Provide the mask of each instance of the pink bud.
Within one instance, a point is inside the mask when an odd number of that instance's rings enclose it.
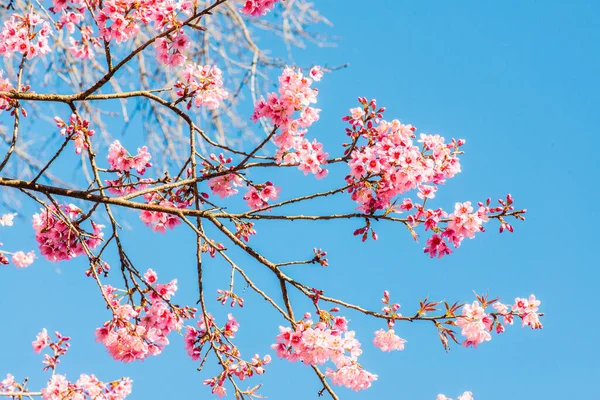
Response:
[[[500,323],[498,322],[496,326],[496,333],[501,334],[499,333],[503,333],[505,330],[504,326]]]

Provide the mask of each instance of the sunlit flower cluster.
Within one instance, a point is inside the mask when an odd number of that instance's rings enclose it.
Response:
[[[57,116],[54,119],[58,127],[61,128],[61,135],[65,136],[74,142],[76,153],[80,154],[84,148],[88,147],[86,137],[90,137],[94,135],[95,131],[90,128],[90,122],[75,114],[72,114],[69,119],[69,122],[67,123]]]
[[[143,307],[134,307],[130,304],[122,302],[127,298],[125,293],[107,285],[103,286],[104,296],[108,299],[110,307],[113,313],[113,318],[96,330],[96,340],[104,344],[110,355],[116,360],[127,362],[144,359],[151,356],[160,354],[169,341],[167,337],[170,332],[180,330],[185,319],[192,318],[195,310],[190,308],[179,308],[168,302],[177,290],[177,281],[173,280],[166,284],[157,284],[157,274],[150,268],[144,275],[145,281],[151,284],[147,291],[147,301]]]
[[[51,34],[51,29],[49,24],[41,18],[40,14],[35,12],[31,12],[24,15],[14,14],[5,22],[0,35],[0,54],[8,56],[16,53],[20,53],[28,59],[51,52],[49,45],[49,38]]]
[[[81,255],[86,254],[89,249],[93,249],[101,243],[103,237],[102,228],[105,227],[90,220],[92,231],[90,234],[81,227],[85,217],[81,209],[72,204],[65,204],[57,208],[54,206],[49,206],[40,210],[41,211],[33,216],[33,227],[36,232],[35,236],[39,246],[40,252],[47,260],[54,261],[68,260]]]
[[[279,92],[269,94],[266,100],[262,98],[256,103],[252,118],[255,122],[261,118],[267,118],[280,132],[272,138],[277,148],[276,158],[278,163],[285,164],[298,164],[300,169],[304,174],[313,173],[319,178],[327,176],[327,171],[323,166],[327,161],[329,154],[324,151],[322,144],[315,140],[311,142],[305,138],[306,129],[319,119],[320,110],[309,106],[317,102],[318,90],[311,87],[313,80],[320,80],[322,73],[319,67],[314,67],[306,77],[300,70],[287,67],[279,78]],[[294,118],[295,112],[299,112],[298,116]]]
[[[348,331],[347,320],[343,317],[333,316],[315,323],[310,319],[310,314],[306,313],[305,319],[296,324],[294,329],[287,327],[279,326],[280,333],[276,338],[276,343],[271,346],[276,352],[278,356],[292,362],[298,361],[310,365],[321,365],[331,360],[335,365],[335,369],[327,368],[326,374],[334,384],[344,386],[357,391],[369,388],[372,382],[377,379],[377,376],[363,369],[358,362],[358,357],[362,353],[361,344],[355,337],[355,331]]]

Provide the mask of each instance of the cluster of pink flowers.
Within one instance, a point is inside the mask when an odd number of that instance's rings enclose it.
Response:
[[[58,22],[55,24],[58,29],[66,28],[67,32],[74,33],[77,27],[84,19],[87,5],[85,0],[52,0],[53,6],[48,9],[55,14],[61,13]]]
[[[45,328],[36,336],[36,340],[32,342],[32,346],[35,353],[39,353],[46,348],[48,348],[52,351],[52,355],[48,354],[44,354],[44,359],[43,364],[45,364],[44,370],[50,369],[55,370],[61,356],[65,355],[70,346],[70,337],[64,336],[57,332],[55,334],[57,341],[52,341]]]
[[[94,57],[94,47],[101,46],[100,40],[123,42],[135,36],[143,25],[154,23],[154,29],[160,32],[182,24],[178,19],[182,15],[190,17],[194,6],[194,2],[185,0],[110,0],[102,3],[94,2],[90,4],[81,0],[53,0],[53,6],[49,10],[55,13],[61,13],[60,19],[56,24],[59,29],[65,27],[69,34],[73,34],[77,28],[81,34],[81,40],[76,40],[73,36],[69,37],[70,46],[69,50],[76,57],[84,59]],[[182,64],[186,58],[182,51],[189,45],[189,37],[181,29],[155,40],[155,46],[158,61],[166,65],[175,66]],[[95,21],[99,28],[99,37],[94,37],[92,29],[85,21],[88,5],[90,10],[94,12]]]
[[[161,30],[170,26],[175,22],[178,14],[182,11],[188,15],[193,6],[193,2],[189,1],[155,0],[111,0],[103,2],[103,8],[96,13],[96,20],[100,29],[100,35],[108,41],[115,40],[120,43],[131,38],[140,31],[140,26],[153,22],[156,29]]]
[[[14,224],[14,217],[18,214],[16,213],[5,213],[7,214],[3,214],[0,218],[0,226],[13,226]]]
[[[276,343],[271,346],[276,352],[278,356],[292,362],[299,361],[309,365],[321,365],[330,360],[335,364],[336,369],[327,368],[326,374],[334,384],[344,386],[357,391],[369,388],[372,382],[377,379],[377,376],[363,369],[357,360],[362,352],[360,343],[355,337],[355,331],[348,331],[347,321],[344,317],[328,315],[327,319],[322,320],[315,324],[310,319],[310,314],[306,313],[302,321],[296,323],[294,329],[287,327],[279,326],[280,334],[276,336]]]
[[[46,259],[53,261],[68,260],[80,255],[86,254],[86,247],[90,249],[94,248],[101,243],[103,237],[102,228],[105,226],[97,224],[90,220],[93,233],[89,233],[83,230],[80,225],[83,221],[83,211],[71,203],[60,206],[60,211],[53,206],[49,206],[40,210],[40,213],[34,214],[33,219],[33,227],[36,232],[35,236],[39,246],[40,252]],[[68,223],[63,220],[66,216]]]
[[[7,374],[5,379],[3,379],[0,383],[0,392],[13,392],[18,391],[18,386],[17,388],[16,383],[12,374]]]
[[[135,191],[144,189],[151,180],[146,178],[142,178],[134,175],[131,171],[133,169],[142,176],[145,173],[147,168],[153,166],[150,162],[151,156],[148,151],[146,146],[139,148],[137,155],[133,156],[122,146],[117,139],[109,146],[109,153],[107,157],[111,170],[117,173],[119,179],[113,180],[106,180],[109,192],[118,195],[123,195],[135,192]]]
[[[267,206],[269,200],[276,200],[281,189],[275,186],[270,181],[263,184],[256,184],[248,183],[248,189],[243,198],[251,209],[255,210]],[[231,173],[225,173],[209,180],[208,185],[214,195],[219,195],[222,199],[238,193],[237,187],[244,185],[244,179],[238,174],[233,172]],[[211,153],[210,158],[219,163],[216,167],[208,163],[204,163],[208,171],[227,172],[227,164],[231,162],[232,158],[225,158],[221,153],[217,159],[217,156]],[[247,242],[249,235],[256,233],[251,229],[242,234]]]
[[[381,209],[385,213],[415,210],[407,219],[412,236],[416,241],[417,235],[413,228],[421,224],[435,233],[427,240],[424,250],[431,257],[442,257],[451,253],[450,243],[457,249],[465,238],[473,238],[476,233],[484,230],[483,224],[489,221],[489,213],[498,212],[501,223],[500,232],[506,229],[512,232],[512,226],[502,219],[502,215],[515,211],[509,194],[506,200],[499,200],[501,207],[490,207],[490,198],[485,205],[479,201],[476,211],[470,202],[456,203],[454,213],[449,214],[441,209],[425,209],[427,201],[434,198],[439,186],[462,171],[458,157],[466,141],[453,139],[448,144],[442,136],[421,134],[420,139],[416,141],[415,126],[402,124],[397,119],[390,122],[383,120],[384,108],[377,108],[376,101],[359,98],[360,107],[352,108],[349,115],[342,118],[352,126],[345,130],[352,141],[345,144],[350,172],[346,179],[350,187],[351,198],[359,204],[358,210],[370,215]],[[356,230],[353,235],[362,235],[363,241],[367,239],[370,230],[374,240],[377,236],[367,220],[366,226]],[[422,204],[414,204],[410,198],[405,198],[399,204],[397,196],[415,189],[417,197],[422,200]],[[522,219],[523,210],[513,213],[516,218]],[[365,145],[358,145],[361,139],[367,140]],[[445,227],[439,227],[441,222],[446,223]]]
[[[494,301],[481,304],[478,300],[470,304],[465,304],[462,309],[462,315],[457,317],[455,325],[461,328],[461,333],[465,338],[462,344],[466,347],[476,347],[485,341],[491,340],[491,336],[489,332],[493,330],[495,325],[496,333],[501,333],[505,331],[504,325],[499,321],[498,316],[502,316],[503,323],[513,325],[514,315],[522,319],[522,327],[529,326],[533,329],[541,329],[542,325],[540,321],[538,312],[540,303],[533,294],[528,299],[516,298],[514,305],[510,306]],[[497,312],[494,314],[486,313],[485,309],[487,305],[492,305]]]
[[[3,78],[4,71],[0,70],[0,92],[9,92],[14,90],[14,86],[10,82],[8,78]],[[0,110],[9,110],[16,106],[15,100],[4,96],[0,96]]]
[[[470,202],[469,201],[462,203],[455,203],[455,212],[449,215],[450,222],[448,224],[445,234],[454,245],[457,248],[464,238],[473,238],[476,232],[483,230],[483,223],[488,221],[487,215],[488,211],[488,207],[479,206],[478,210],[474,212]]]
[[[214,318],[209,313],[205,316],[201,316],[197,324],[197,328],[188,325],[184,338],[185,347],[190,357],[194,360],[200,360],[202,349],[206,343],[210,342],[210,346],[221,355],[223,371],[214,377],[204,381],[204,385],[211,387],[211,392],[221,398],[226,395],[225,380],[234,377],[241,380],[251,377],[255,374],[260,375],[265,372],[264,366],[270,362],[271,358],[267,355],[262,358],[256,353],[250,362],[242,360],[238,348],[231,342],[239,328],[239,324],[232,314],[229,312],[227,321],[221,329],[217,328]]]
[[[45,365],[44,370],[53,369],[53,374],[46,387],[41,390],[41,397],[45,400],[61,400],[66,399],[79,400],[94,399],[117,400],[125,399],[131,392],[131,385],[132,381],[128,378],[123,378],[117,381],[106,383],[100,381],[93,375],[81,374],[78,380],[74,383],[69,382],[64,375],[54,373],[60,357],[65,355],[70,345],[70,338],[59,333],[55,332],[57,340],[53,341],[48,334],[45,328],[36,336],[36,340],[32,342],[32,346],[35,353],[39,353],[44,349],[48,348],[52,351],[52,355],[44,354],[45,358],[43,362]],[[16,393],[21,391],[20,387],[15,384],[14,377],[9,374],[6,379],[0,382],[0,392],[5,391]],[[24,393],[24,397],[29,397]]]
[[[116,140],[109,146],[109,153],[107,159],[111,168],[121,173],[128,173],[131,169],[135,169],[139,174],[143,175],[148,167],[153,166],[150,162],[151,157],[146,146],[137,149],[137,155],[133,156],[122,146],[118,140]]]
[[[263,185],[253,185],[248,187],[248,190],[244,196],[243,199],[247,201],[248,206],[252,209],[258,209],[267,206],[269,200],[276,200],[281,189],[276,187],[270,182],[267,182]]]
[[[222,329],[218,330],[213,317],[209,314],[207,314],[206,319],[202,316],[197,323],[197,329],[191,326],[186,326],[185,343],[185,348],[187,351],[189,356],[194,360],[200,359],[202,349],[205,343],[210,340],[211,336],[223,336],[226,338],[234,338],[236,333],[239,328],[239,324],[230,312],[227,321]],[[208,329],[207,326],[207,322],[208,320]]]
[[[65,28],[70,35],[74,34],[76,30],[80,30],[81,38],[77,41],[72,35],[68,38],[70,46],[69,50],[74,57],[82,59],[90,59],[94,57],[95,53],[94,49],[101,46],[99,38],[92,36],[93,32],[91,27],[85,23],[85,15],[88,4],[85,0],[53,0],[53,5],[49,10],[54,13],[60,13],[59,19],[55,26],[59,29]],[[94,7],[95,3],[90,5]]]
[[[327,176],[327,171],[323,166],[327,161],[329,154],[323,151],[323,146],[315,140],[311,142],[304,138],[307,128],[319,119],[320,110],[309,106],[317,102],[318,89],[311,88],[313,81],[320,80],[322,73],[319,67],[315,67],[310,71],[309,76],[304,76],[301,71],[287,67],[279,78],[279,92],[269,94],[267,99],[261,98],[255,105],[252,120],[257,121],[261,118],[267,118],[281,132],[272,138],[277,148],[276,158],[278,163],[287,164],[298,164],[300,169],[304,174],[313,173],[319,178]],[[297,119],[293,118],[294,112],[301,112]]]
[[[465,392],[456,399],[458,400],[474,400],[474,398],[472,394],[472,392]],[[436,400],[453,400],[449,398],[442,394],[439,394],[436,398]]]
[[[15,53],[21,53],[29,59],[39,55],[47,54],[51,50],[48,44],[48,39],[51,34],[50,25],[45,21],[35,11],[22,16],[18,14],[13,14],[9,20],[4,23],[4,27],[0,33],[0,54],[9,56]]]
[[[512,325],[513,321],[513,316],[515,315],[522,319],[522,327],[529,326],[533,329],[541,329],[542,325],[539,319],[539,315],[538,310],[541,303],[532,293],[528,299],[522,298],[516,298],[514,303],[510,309],[512,313],[509,312],[509,306],[498,302],[494,303],[493,306],[499,314],[503,316],[504,323]],[[500,328],[502,331],[505,329],[497,327],[497,332]]]
[[[476,347],[485,341],[491,341],[491,336],[489,332],[492,328],[493,320],[491,316],[486,313],[484,309],[478,301],[475,301],[471,304],[465,304],[462,309],[462,316],[458,317],[455,323],[455,325],[461,328],[461,333],[466,339],[462,342],[465,347],[471,346]]]
[[[491,210],[479,202],[479,208],[474,212],[470,201],[462,203],[456,202],[454,213],[448,215],[440,209],[423,211],[422,207],[418,207],[417,213],[413,216],[414,220],[421,218],[425,219],[425,225],[426,229],[433,229],[437,227],[440,218],[446,217],[450,220],[441,235],[435,234],[427,240],[427,245],[423,251],[429,254],[432,258],[436,256],[440,258],[452,252],[448,246],[445,240],[453,244],[455,248],[458,248],[464,238],[473,238],[476,233],[484,230],[483,223],[488,222],[488,214]]]
[[[233,195],[238,193],[238,190],[234,187],[238,187],[243,185],[243,181],[241,177],[233,172],[229,174],[221,175],[211,179],[208,182],[209,187],[214,195],[219,195],[222,199]]]
[[[142,222],[156,232],[165,233],[167,229],[173,229],[182,222],[180,218],[172,214],[158,211],[143,210],[140,215],[140,218]],[[175,196],[174,198],[177,202],[166,199],[161,195],[157,193],[151,193],[143,195],[149,204],[155,204],[163,207],[174,208],[186,208],[190,203],[186,201],[179,202]]]
[[[217,157],[213,152],[209,156],[211,160],[215,161],[218,164],[214,165],[208,161],[204,161],[203,164],[205,168],[203,171],[204,175],[215,173],[220,173],[222,174],[208,180],[208,185],[212,193],[219,196],[223,199],[239,193],[236,187],[244,186],[244,181],[241,176],[236,173],[227,173],[225,172],[233,168],[233,166],[227,166],[234,160],[230,157],[226,157],[221,153]]]
[[[42,389],[42,399],[47,400],[61,400],[65,399],[80,400],[90,400],[101,399],[120,400],[124,399],[132,393],[132,381],[128,378],[123,378],[117,381],[105,383],[99,380],[93,375],[81,374],[78,380],[73,383],[68,381],[65,375],[55,374],[51,378],[46,387]]]
[[[60,135],[66,136],[74,142],[76,153],[80,154],[84,148],[88,147],[85,136],[90,137],[94,135],[95,131],[91,129],[89,121],[81,118],[76,114],[72,114],[69,119],[69,123],[67,123],[58,117],[54,117],[57,127],[61,128]]]
[[[94,47],[95,48],[101,47],[101,44],[98,38],[92,36],[92,29],[88,26],[80,27],[81,39],[77,40],[72,37],[69,37],[69,43],[70,45],[69,50],[74,57],[82,59],[92,59],[95,55]]]
[[[445,140],[437,135],[421,135],[422,151],[414,141],[416,128],[411,125],[406,125],[397,120],[389,122],[382,120],[384,108],[377,109],[375,100],[368,101],[364,98],[359,98],[360,107],[350,110],[350,115],[342,118],[352,126],[346,132],[354,141],[348,145],[350,173],[346,178],[349,184],[353,185],[351,189],[352,199],[359,204],[358,209],[367,214],[390,208],[395,197],[410,190],[419,188],[418,196],[424,199],[433,197],[436,187],[426,185],[430,183],[439,184],[461,171],[457,155],[459,147],[465,143],[461,140],[445,144]],[[367,139],[366,145],[357,146],[360,138]]]
[[[395,318],[402,316],[398,311],[400,309],[400,305],[396,303],[392,304],[391,305],[389,292],[386,289],[383,293],[382,303],[385,305],[381,308],[383,313],[390,318],[387,320],[388,326],[388,330],[381,329],[375,332],[375,337],[373,340],[373,344],[385,352],[390,352],[394,350],[403,350],[406,340],[397,336],[393,328],[395,324]]]
[[[513,200],[512,196],[508,193],[506,200],[498,199],[500,206],[496,207],[490,207],[491,201],[489,197],[485,203],[478,202],[478,208],[475,212],[470,202],[456,203],[454,213],[447,215],[442,209],[434,210],[423,210],[423,206],[417,205],[417,212],[409,217],[415,227],[419,223],[418,220],[424,220],[425,229],[434,229],[438,228],[438,223],[441,218],[446,217],[449,219],[447,225],[444,230],[438,229],[442,233],[433,235],[427,241],[427,245],[424,249],[424,252],[429,254],[431,258],[436,257],[440,258],[452,252],[448,245],[450,242],[457,249],[464,238],[473,238],[477,232],[484,231],[483,224],[489,221],[489,213],[496,213],[504,214],[514,211]],[[499,219],[501,223],[500,232],[505,229],[513,233],[513,227],[509,224],[500,216]],[[521,214],[526,212],[526,210],[521,210],[516,213],[515,218],[523,220],[524,218]]]
[[[23,268],[27,267],[33,263],[36,257],[34,251],[29,251],[31,252],[26,253],[22,251],[16,251],[12,256],[11,261],[12,259],[13,264],[18,268]]]
[[[274,8],[275,4],[280,0],[244,0],[244,6],[239,10],[244,14],[252,16],[262,16],[266,14]]]
[[[179,30],[167,37],[163,37],[156,40],[155,47],[158,61],[165,65],[174,67],[183,64],[186,59],[186,57],[183,52],[190,44],[189,37],[185,34],[183,30]]]
[[[390,352],[394,350],[404,350],[404,345],[406,341],[395,334],[395,332],[392,328],[387,330],[381,329],[375,332],[375,337],[373,340],[373,344],[380,349],[385,352]]]
[[[224,306],[230,298],[230,307],[234,307],[236,304],[240,306],[238,307],[243,307],[244,301],[244,299],[235,294],[232,290],[228,290],[218,289],[217,292],[218,295],[216,300],[220,302]]]
[[[32,264],[36,257],[33,251],[26,253],[22,251],[18,251],[11,253],[0,250],[0,265],[5,265],[9,264],[9,260],[6,256],[6,254],[12,254],[11,260],[14,265],[18,268],[24,268]],[[14,213],[8,213],[0,216],[0,226],[13,226],[14,222],[13,223],[14,217],[18,214]],[[1,242],[0,246],[2,246]]]
[[[179,81],[174,85],[178,89],[177,94],[182,99],[190,99],[187,104],[187,108],[190,109],[193,103],[196,107],[206,106],[209,110],[213,110],[219,107],[224,100],[228,97],[228,93],[223,87],[222,72],[218,67],[207,65],[203,66],[197,64],[191,63],[186,65],[183,74],[183,82]]]
[[[150,356],[160,354],[169,341],[167,336],[170,332],[181,329],[184,320],[193,317],[195,310],[187,307],[181,309],[167,303],[177,290],[177,281],[173,280],[167,284],[158,284],[156,273],[150,269],[144,275],[145,280],[151,286],[148,290],[150,300],[142,307],[134,307],[129,304],[122,304],[121,301],[126,297],[124,292],[119,295],[117,290],[109,286],[103,286],[104,293],[113,312],[113,318],[95,331],[96,340],[104,344],[111,356],[116,360],[127,362],[144,359]]]

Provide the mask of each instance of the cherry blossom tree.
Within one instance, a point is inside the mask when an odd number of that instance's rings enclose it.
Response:
[[[380,223],[395,223],[423,248],[425,258],[449,257],[466,240],[481,234],[486,226],[513,233],[512,222],[525,220],[526,210],[516,207],[510,194],[494,202],[489,198],[474,202],[458,199],[453,209],[432,208],[437,191],[460,172],[464,141],[419,132],[416,127],[392,118],[373,98],[339,99],[348,103],[348,114],[340,117],[345,127],[345,142],[328,149],[319,140],[318,84],[336,67],[287,65],[257,45],[260,32],[280,36],[288,47],[328,41],[323,35],[308,33],[307,26],[327,22],[307,1],[249,0],[141,0],[60,0],[28,2],[14,0],[2,11],[0,104],[6,149],[0,158],[0,184],[5,201],[0,223],[3,235],[8,235],[19,211],[8,198],[37,204],[38,212],[28,217],[38,249],[0,247],[0,265],[35,268],[36,257],[60,263],[76,258],[87,258],[89,265],[84,272],[108,310],[108,319],[99,307],[96,340],[116,362],[134,363],[161,354],[173,335],[183,335],[187,354],[201,368],[210,361],[220,366],[217,375],[201,377],[208,390],[220,398],[230,394],[239,399],[260,397],[261,378],[275,357],[311,368],[323,387],[318,393],[338,400],[337,385],[358,391],[368,389],[377,379],[376,371],[365,370],[359,359],[364,351],[401,351],[410,344],[397,333],[399,323],[425,321],[436,331],[445,350],[453,343],[475,348],[512,325],[541,329],[539,302],[533,294],[504,303],[498,298],[479,293],[467,303],[424,298],[402,308],[382,286],[382,309],[369,309],[350,300],[327,295],[327,282],[315,287],[294,277],[294,268],[308,263],[330,268],[325,250],[316,247],[305,259],[277,262],[253,243],[260,240],[261,224],[305,220],[334,224],[339,220],[353,221],[355,241],[378,240],[377,228]],[[176,304],[177,280],[163,281],[152,268],[137,268],[135,258],[129,255],[122,228],[132,210],[147,228],[162,236],[181,229],[194,238],[194,251],[197,276],[197,304]],[[124,399],[132,393],[132,381],[126,377],[109,377],[106,383],[87,373],[70,382],[57,366],[69,347],[70,338],[57,332],[54,340],[42,326],[32,345],[36,354],[44,351],[43,368],[52,372],[46,387],[30,391],[27,381],[9,374],[0,384],[0,396],[16,398],[71,399]],[[241,351],[235,340],[241,327],[235,316],[238,307],[253,307],[236,284],[239,280],[268,303],[273,313],[265,334],[272,335],[272,347]],[[293,178],[277,181],[281,169],[291,176],[309,175],[329,183],[329,190],[289,195]],[[143,114],[143,132],[132,132],[140,146],[133,152],[116,139],[109,118],[118,117],[121,129],[131,130],[131,119]],[[206,291],[206,268],[215,257],[226,261],[231,273],[216,294]],[[351,211],[297,214],[288,210],[333,198],[347,198]],[[242,261],[235,260],[240,251],[275,278],[278,290],[261,288]],[[60,146],[50,152],[36,125],[36,119],[52,119]],[[348,319],[353,312],[382,321],[380,330],[364,333]],[[76,179],[66,179],[59,174],[65,164],[82,171]],[[270,91],[269,75],[277,70],[276,91]],[[327,177],[333,169],[346,175],[343,180]],[[464,392],[458,399],[473,400],[472,392]],[[372,346],[359,342],[370,333]],[[242,131],[242,140],[231,135]]]

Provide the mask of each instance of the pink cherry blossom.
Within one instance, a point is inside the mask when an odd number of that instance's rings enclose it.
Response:
[[[90,220],[92,229],[92,233],[85,232],[81,227],[83,213],[82,210],[72,204],[60,205],[60,211],[53,206],[42,209],[40,213],[33,215],[33,227],[36,232],[36,239],[38,243],[41,255],[51,261],[67,260],[81,255],[86,254],[86,247],[92,249],[99,245],[102,241],[103,236],[102,229],[105,226],[97,224]]]
[[[465,392],[456,399],[458,400],[474,400],[474,397],[473,397],[471,392]],[[453,400],[449,398],[442,394],[439,394],[436,398],[436,400]]]
[[[491,340],[490,332],[493,320],[484,310],[479,302],[477,300],[471,304],[464,304],[462,311],[462,315],[457,318],[455,323],[458,327],[462,328],[461,333],[466,338],[463,344],[466,347],[476,347],[485,341]]]
[[[33,263],[36,257],[34,252],[32,251],[25,253],[22,251],[18,251],[14,253],[12,257],[12,261],[15,265],[15,266],[19,268],[23,268],[27,267]]]
[[[356,362],[350,359],[346,359],[341,365],[338,365],[336,370],[329,368],[327,368],[325,375],[331,379],[333,384],[346,387],[353,390],[358,391],[368,389],[373,381],[377,380],[377,375],[371,373],[365,370]]]
[[[213,194],[218,195],[222,198],[228,197],[238,193],[238,190],[234,188],[238,187],[243,185],[243,179],[238,175],[233,173],[229,174],[223,175],[213,178],[208,181],[208,184]]]
[[[539,315],[537,312],[541,303],[540,301],[536,299],[535,295],[531,294],[528,299],[520,298],[515,298],[515,303],[512,307],[512,311],[518,314],[518,315],[522,320],[522,327],[529,326],[533,329],[541,329],[542,325],[539,319]]]
[[[116,382],[105,383],[100,381],[93,375],[81,374],[78,380],[74,383],[69,382],[64,375],[56,374],[51,378],[46,387],[42,389],[42,399],[47,400],[53,400],[74,399],[72,400],[100,399],[121,400],[126,398],[132,391],[131,385],[132,381],[128,378],[123,378]]]
[[[304,137],[308,127],[318,120],[320,110],[309,106],[316,103],[318,90],[311,88],[314,79],[304,76],[301,71],[286,67],[279,79],[279,92],[269,94],[266,101],[263,97],[255,105],[252,120],[257,121],[261,118],[267,118],[281,132],[273,137],[273,141],[277,148],[276,159],[279,164],[298,164],[300,169],[306,175],[313,172],[319,180],[327,175],[327,171],[323,166],[327,161],[329,154],[323,151],[323,145],[315,140],[311,142]],[[313,69],[316,76],[320,78],[319,70],[314,67]],[[296,111],[300,112],[299,118],[293,118]]]
[[[3,214],[0,218],[0,226],[13,226],[13,223],[14,217],[18,214],[14,213],[6,213],[8,214]]]
[[[71,114],[68,124],[58,117],[53,118],[59,128],[61,128],[60,135],[66,136],[74,142],[77,155],[81,153],[83,149],[88,147],[85,137],[90,137],[94,135],[95,131],[89,128],[89,121],[82,119],[77,114]]]
[[[247,201],[248,206],[252,209],[256,209],[267,206],[269,200],[277,200],[280,189],[275,187],[271,182],[268,182],[263,185],[249,186],[247,192],[242,198]]]
[[[389,329],[388,331],[381,329],[375,332],[375,337],[373,341],[373,344],[380,349],[385,352],[390,352],[394,350],[403,350],[406,340],[403,339],[396,335],[393,329]]]
[[[168,66],[175,67],[184,63],[187,58],[184,53],[184,50],[189,47],[190,43],[189,37],[185,34],[183,30],[178,30],[175,34],[165,37],[157,39],[154,45],[157,53],[157,58],[159,62]]]
[[[176,279],[167,284],[154,284],[150,281],[156,282],[156,273],[149,269],[144,275],[153,288],[150,294],[151,303],[134,309],[130,304],[122,304],[123,297],[113,288],[106,285],[103,289],[106,297],[110,299],[110,304],[113,311],[113,318],[96,330],[96,340],[104,344],[110,355],[116,360],[127,362],[144,359],[148,357],[160,354],[169,341],[167,335],[173,331],[178,331],[182,328],[184,320],[193,317],[194,310],[187,307],[185,309],[173,308],[167,302],[177,291]]]
[[[0,380],[0,391],[9,392],[14,392],[16,388],[17,389],[13,374],[7,374],[5,380],[4,378],[1,382]]]
[[[32,343],[33,349],[35,353],[40,353],[43,349],[47,347],[50,342],[50,338],[48,334],[46,329],[45,328],[36,336],[36,340]]]
[[[362,352],[360,343],[355,337],[355,332],[347,330],[347,320],[342,317],[330,318],[329,322],[321,321],[315,324],[310,318],[310,314],[306,313],[304,322],[297,323],[295,329],[279,326],[280,334],[276,336],[276,343],[271,346],[276,352],[278,356],[292,362],[298,361],[310,365],[320,365],[332,360],[337,369],[328,368],[326,374],[337,385],[341,385],[356,390],[366,389],[377,377],[362,368],[357,360]]]
[[[217,109],[228,96],[228,92],[223,87],[222,72],[218,67],[214,66],[189,63],[185,65],[183,76],[184,80],[176,83],[175,87],[178,88],[177,95],[184,99],[191,98],[188,104],[188,109],[191,108],[192,102],[197,107],[205,106],[210,110]]]
[[[348,183],[353,184],[352,199],[359,203],[359,210],[366,213],[389,208],[395,197],[413,189],[419,188],[418,198],[434,198],[436,187],[430,184],[440,184],[460,171],[457,155],[459,140],[446,144],[443,139],[433,140],[430,135],[421,135],[422,141],[426,142],[423,150],[414,142],[416,129],[411,125],[406,125],[397,120],[389,122],[382,119],[385,108],[377,108],[375,100],[368,101],[363,98],[359,98],[360,107],[352,108],[349,115],[343,118],[352,126],[346,132],[357,143],[347,151],[351,150],[349,164],[351,174],[347,179]],[[368,176],[372,176],[372,183],[366,186],[362,181]],[[364,145],[357,145],[362,137],[369,141]]]
[[[122,146],[118,140],[116,140],[109,146],[109,153],[107,159],[112,170],[116,170],[122,173],[128,172],[132,169],[135,169],[139,174],[143,175],[148,167],[153,165],[150,163],[151,157],[146,146],[137,149],[137,155],[133,156]]]
[[[310,70],[309,75],[314,81],[320,81],[323,76],[323,74],[322,70],[320,66],[315,66]]]
[[[4,23],[4,27],[0,33],[0,53],[9,56],[15,53],[20,53],[30,59],[36,56],[47,54],[51,50],[48,44],[48,40],[51,33],[51,29],[49,23],[43,20],[39,14],[34,12],[23,15],[14,14]]]
[[[244,6],[239,10],[243,13],[252,16],[262,16],[266,14],[271,10],[272,10],[274,6],[279,0],[244,0]]]
[[[153,211],[145,210],[140,213],[140,218],[142,222],[156,232],[165,233],[167,229],[174,229],[177,225],[181,224],[180,218],[176,216],[158,211]],[[172,202],[167,200],[161,200],[156,203],[157,204],[164,207],[175,208],[184,208],[186,204],[180,204],[176,205]]]

